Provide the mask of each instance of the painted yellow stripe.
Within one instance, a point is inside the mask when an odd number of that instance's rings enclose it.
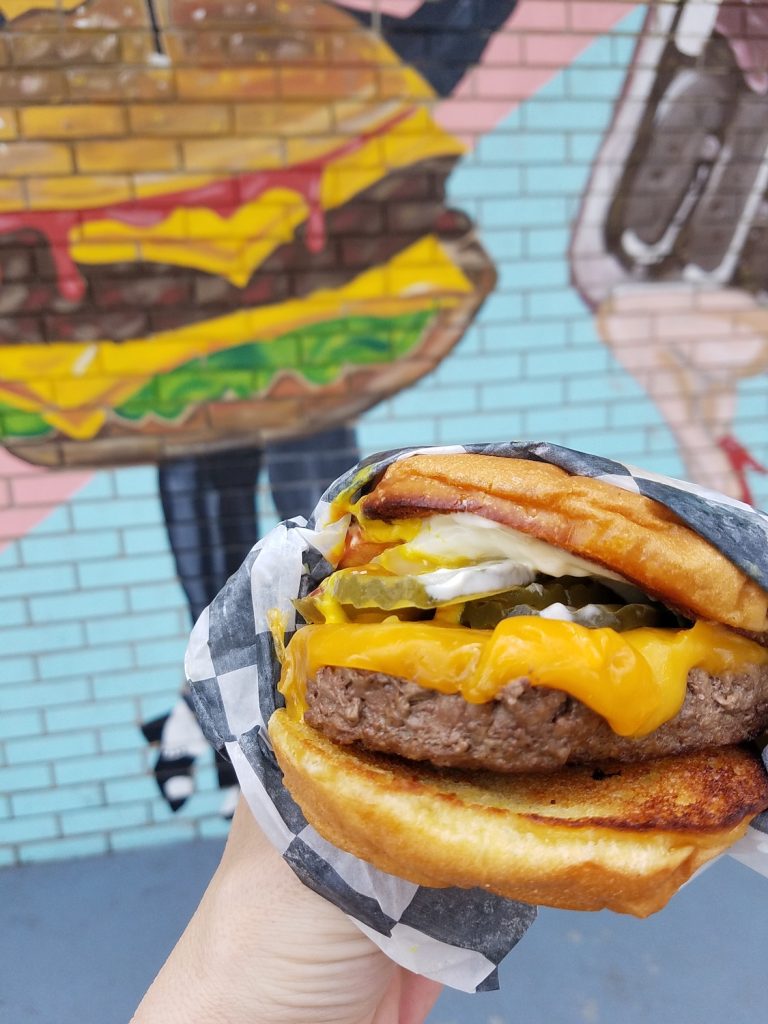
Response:
[[[236,286],[244,287],[256,269],[275,249],[291,240],[297,226],[307,218],[309,210],[305,197],[288,187],[276,187],[226,217],[203,207],[190,207],[173,211],[164,221],[151,227],[138,227],[107,218],[76,226],[69,235],[72,256],[78,264],[107,264],[144,260],[194,268],[226,278]],[[325,211],[342,205],[392,171],[431,157],[459,154],[462,145],[433,124],[426,110],[418,110],[385,135],[371,139],[356,151],[335,160],[326,167],[321,179],[320,204]],[[245,144],[241,139],[238,144],[241,150]]]
[[[58,342],[46,345],[14,345],[4,349],[0,400],[15,408],[36,413],[68,436],[83,439],[95,436],[111,409],[123,403],[157,375],[168,372],[190,360],[250,342],[267,342],[293,329],[349,315],[393,316],[403,311],[452,306],[473,289],[471,283],[451,259],[435,236],[427,236],[397,255],[384,267],[367,270],[341,288],[320,290],[307,297],[254,309],[242,310],[208,321],[124,342]],[[51,383],[57,400],[51,402]]]

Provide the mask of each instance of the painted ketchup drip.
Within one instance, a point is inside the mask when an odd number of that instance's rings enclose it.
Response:
[[[160,196],[71,211],[39,210],[0,213],[0,235],[32,230],[46,239],[54,265],[58,292],[66,300],[78,302],[83,299],[87,286],[70,253],[69,235],[74,228],[92,221],[111,219],[136,228],[151,228],[162,222],[175,210],[181,208],[206,208],[226,220],[234,216],[240,207],[259,198],[272,189],[283,188],[299,194],[307,204],[308,212],[305,235],[306,248],[313,253],[321,252],[326,243],[325,214],[321,198],[322,180],[325,169],[332,161],[357,151],[372,138],[387,131],[412,114],[409,108],[373,130],[351,139],[322,157],[302,162],[287,168],[245,173],[194,188],[177,190]]]

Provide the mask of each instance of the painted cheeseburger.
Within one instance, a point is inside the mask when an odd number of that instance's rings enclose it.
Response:
[[[430,116],[434,93],[380,38],[330,4],[174,0],[155,6],[134,0],[92,0],[63,13],[6,0],[8,60],[0,158],[0,437],[15,454],[44,465],[116,463],[263,442],[342,423],[432,369],[460,337],[494,283],[494,271],[466,216],[445,206],[445,182],[463,147]]]

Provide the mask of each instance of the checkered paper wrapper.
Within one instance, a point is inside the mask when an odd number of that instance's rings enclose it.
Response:
[[[576,475],[591,477],[657,500],[715,546],[764,589],[768,590],[768,515],[715,492],[612,461],[543,442],[512,442],[392,451],[365,459],[329,486],[308,521],[300,517],[279,524],[258,543],[195,625],[186,654],[186,674],[196,713],[210,742],[230,755],[246,799],[259,824],[303,883],[339,907],[394,961],[412,971],[466,992],[498,988],[497,966],[536,919],[535,907],[497,897],[481,890],[423,888],[383,872],[326,842],[308,823],[284,785],[266,730],[271,713],[284,702],[277,691],[280,669],[268,624],[269,611],[277,608],[285,617],[288,635],[297,628],[293,600],[312,591],[334,568],[327,559],[345,534],[349,516],[331,524],[329,514],[332,500],[352,488],[352,501],[390,463],[419,453],[476,453],[550,463]],[[768,812],[754,820],[745,838],[729,852],[738,859],[768,877]]]

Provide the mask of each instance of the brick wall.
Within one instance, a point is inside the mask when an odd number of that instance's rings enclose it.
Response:
[[[53,417],[72,381],[52,368],[63,344],[125,343],[185,325],[167,310],[191,311],[196,325],[237,309],[239,289],[259,286],[263,273],[238,286],[178,255],[186,236],[190,253],[202,239],[189,230],[161,253],[128,231],[142,258],[125,254],[125,240],[105,235],[104,246],[124,246],[111,263],[87,251],[76,220],[47,235],[4,216],[49,209],[54,197],[70,212],[86,209],[88,189],[127,188],[131,197],[167,175],[195,176],[214,166],[233,175],[242,171],[240,152],[286,139],[263,97],[235,98],[220,54],[227,52],[238,75],[254,68],[237,50],[248,45],[247,13],[206,5],[178,6],[159,56],[144,4],[129,3],[119,16],[102,0],[69,17],[53,10],[14,18],[0,36],[0,130],[7,145],[0,147],[0,419],[10,451],[0,457],[0,864],[73,856],[222,832],[221,798],[210,752],[196,761],[196,794],[174,815],[159,797],[139,724],[166,712],[177,698],[190,611],[177,573],[154,464],[179,418],[156,421],[139,452],[121,434],[63,432]],[[438,131],[467,148],[446,180],[448,204],[471,220],[498,278],[479,314],[414,384],[388,396],[375,373],[355,383],[336,381],[333,401],[350,402],[362,390],[381,400],[357,418],[356,437],[362,453],[398,445],[520,438],[543,438],[716,484],[737,494],[743,483],[717,442],[727,434],[764,462],[768,351],[759,260],[763,213],[744,214],[757,187],[745,172],[741,207],[731,206],[728,225],[747,218],[738,261],[727,272],[705,265],[708,253],[654,236],[653,210],[668,200],[627,173],[634,166],[658,174],[647,121],[615,122],[614,116],[653,110],[654,99],[641,99],[635,67],[659,78],[657,41],[674,37],[677,4],[657,4],[658,20],[643,34],[647,8],[626,2],[523,0],[470,65],[432,97],[421,76],[407,79]],[[737,26],[707,18],[713,3],[691,0],[677,61],[709,96],[714,70],[733,84],[727,116],[738,119],[761,100]],[[412,48],[392,66],[435,70],[461,61],[437,52],[438,26],[403,22],[418,3],[382,3],[381,25]],[[262,411],[276,395],[256,385],[244,402],[254,445],[270,443]],[[254,539],[278,519],[269,483],[262,471],[250,530]],[[61,291],[55,249],[65,247],[86,284],[85,299]],[[381,197],[368,205],[367,237],[385,236],[405,208],[392,207],[377,221]],[[305,388],[291,406],[294,427],[307,428],[318,391]],[[751,470],[745,478],[757,503],[768,497],[767,479]],[[225,425],[205,413],[197,420],[203,444]],[[345,251],[334,229],[326,241],[332,264]],[[277,81],[284,72],[275,57],[257,66]],[[109,281],[123,288],[118,305],[109,306]],[[631,253],[619,251],[629,231],[640,239]],[[12,383],[38,387],[23,402]],[[722,144],[727,123],[707,129]],[[616,204],[617,187],[637,201]],[[144,379],[141,362],[122,372]],[[694,97],[685,123],[696,127]],[[634,132],[639,148],[621,149]]]

